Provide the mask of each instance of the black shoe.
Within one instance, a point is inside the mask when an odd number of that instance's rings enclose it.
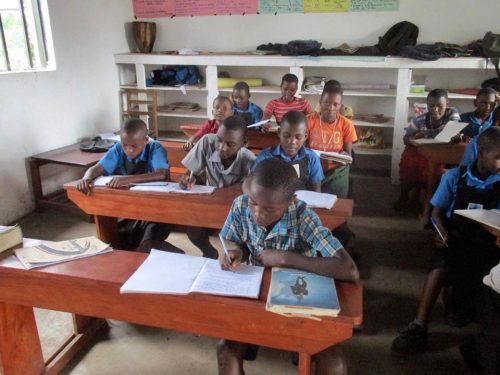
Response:
[[[399,331],[399,336],[394,339],[392,343],[391,349],[395,352],[401,354],[408,354],[422,352],[426,350],[427,346],[427,329],[418,325],[412,322],[404,329]]]

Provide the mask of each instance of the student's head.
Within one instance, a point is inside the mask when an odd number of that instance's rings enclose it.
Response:
[[[249,104],[250,93],[250,89],[247,83],[242,81],[239,81],[234,85],[232,93],[232,97],[234,105],[238,108],[243,109],[247,109]]]
[[[219,96],[214,99],[213,104],[212,113],[216,121],[220,122],[233,114],[233,108],[232,103],[228,97],[224,96]]]
[[[427,105],[429,114],[432,120],[439,120],[445,116],[447,109],[449,105],[448,98],[448,94],[446,90],[440,89],[435,89],[430,91],[427,97]]]
[[[290,73],[286,73],[282,78],[281,84],[280,86],[282,98],[285,101],[291,101],[293,100],[298,89],[298,79],[296,75]]]
[[[290,111],[283,116],[279,131],[280,146],[286,155],[291,158],[296,156],[300,149],[304,144],[307,138],[307,121],[306,117],[302,112],[294,111]]]
[[[147,137],[148,130],[146,124],[140,119],[135,118],[131,118],[124,121],[121,127],[120,131],[120,135],[121,145],[124,152],[129,158],[134,159],[141,153],[145,146],[148,142],[148,135]]]
[[[494,110],[497,103],[497,92],[492,88],[484,88],[479,90],[474,101],[474,104],[476,108],[478,115],[484,118],[490,114]]]
[[[246,182],[249,201],[249,206],[253,219],[259,226],[266,227],[280,220],[293,200],[298,182],[297,174],[292,166],[283,160],[276,158],[270,158],[263,161],[257,165],[253,173],[248,177]]]
[[[487,171],[490,173],[500,173],[500,127],[491,127],[482,132],[478,137],[477,141],[478,157],[478,169],[483,171]]]
[[[325,86],[325,87],[320,97],[320,108],[321,116],[322,120],[329,122],[335,121],[337,113],[339,112],[342,106],[343,92],[341,88],[337,86]]]
[[[492,122],[493,120],[493,125],[497,127],[500,127],[500,105],[493,111]]]
[[[329,80],[325,83],[324,88],[325,90],[328,87],[335,87],[342,88],[340,82],[337,80],[332,80],[334,79],[330,80]]]
[[[246,123],[241,117],[232,115],[228,117],[221,122],[217,132],[217,141],[216,146],[222,160],[227,160],[235,157],[240,149],[245,145],[246,141],[247,128]]]

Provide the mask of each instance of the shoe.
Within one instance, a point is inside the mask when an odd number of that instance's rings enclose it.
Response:
[[[445,312],[445,316],[446,322],[449,326],[454,327],[461,328],[471,323],[471,320],[463,310],[459,310],[448,308]]]
[[[421,352],[425,351],[427,347],[427,329],[418,325],[412,322],[404,329],[399,331],[399,336],[394,339],[391,347],[392,351],[401,354],[409,354]]]

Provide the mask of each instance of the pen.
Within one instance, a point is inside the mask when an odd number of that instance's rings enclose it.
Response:
[[[219,238],[221,242],[223,249],[225,255],[230,264],[232,264],[232,261],[227,248],[225,243],[224,239],[220,233],[219,234]]]
[[[448,247],[448,246],[445,240],[443,235],[439,229],[436,222],[432,216],[430,219],[430,220],[432,224],[436,230],[438,234],[442,240],[446,247]]]
[[[193,172],[191,169],[190,172],[187,186],[189,190],[190,189],[192,188],[192,184],[191,181],[193,177]]]

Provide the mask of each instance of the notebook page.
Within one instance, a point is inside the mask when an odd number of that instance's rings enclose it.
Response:
[[[196,292],[209,294],[242,297],[258,299],[264,268],[255,266],[245,265],[241,265],[235,272],[222,270],[217,260],[208,259],[200,272],[191,289],[191,292]]]
[[[434,139],[439,142],[443,142],[446,143],[450,142],[451,138],[455,136],[461,132],[468,124],[468,123],[463,122],[449,121],[445,126],[441,132],[437,135],[436,135]]]
[[[314,192],[305,190],[298,190],[295,194],[299,200],[306,202],[307,206],[311,208],[322,208],[331,209],[337,200],[337,196],[332,194]]]

